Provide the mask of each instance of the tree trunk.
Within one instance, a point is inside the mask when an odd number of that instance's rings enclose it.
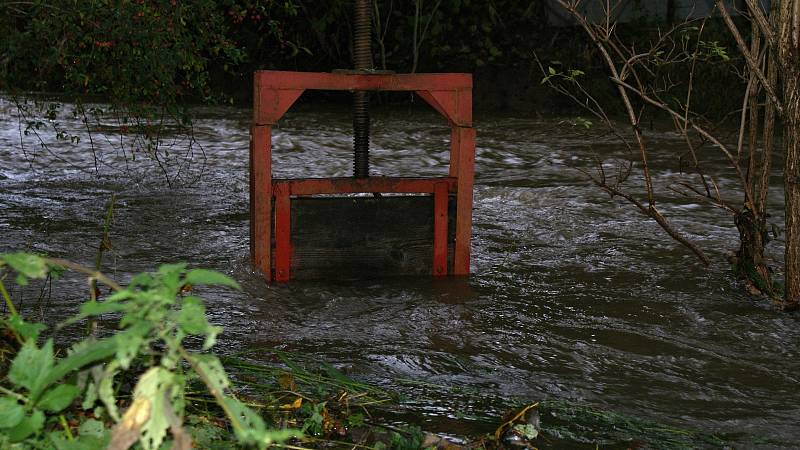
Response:
[[[786,239],[785,254],[785,307],[796,307],[800,301],[800,0],[781,0],[778,30],[778,39],[779,53],[783,70],[783,99],[785,112],[784,121],[785,160],[784,171],[785,206],[785,235]]]
[[[785,71],[787,77],[784,81],[784,96],[786,103],[785,134],[786,150],[786,157],[784,169],[785,207],[785,234],[786,238],[785,257],[785,299],[787,306],[797,306],[800,301],[800,66],[800,52],[797,52],[793,63],[795,67],[793,72]]]
[[[768,233],[764,221],[756,217],[752,210],[746,208],[735,216],[735,223],[740,235],[740,246],[734,262],[736,275],[746,283],[748,291],[754,294],[762,294],[774,298],[775,293],[769,269],[764,259],[764,251]]]

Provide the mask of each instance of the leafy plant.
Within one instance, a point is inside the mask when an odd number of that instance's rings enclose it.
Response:
[[[550,66],[548,67],[546,76],[544,76],[540,82],[540,84],[544,84],[549,81],[553,78],[558,78],[562,79],[566,81],[577,82],[577,78],[578,78],[586,74],[584,71],[577,69],[569,69],[565,72],[559,71],[554,68]]]
[[[59,274],[65,267],[85,273],[90,279],[107,285],[115,292],[103,301],[92,299],[81,306],[80,313],[59,326],[111,313],[119,316],[119,329],[111,336],[100,340],[86,339],[74,345],[65,357],[56,357],[52,338],[39,347],[38,341],[44,325],[25,322],[16,311],[0,278],[0,289],[10,313],[3,323],[14,335],[21,346],[11,365],[8,375],[10,388],[0,387],[0,442],[15,443],[41,436],[50,424],[60,423],[64,431],[50,431],[45,438],[57,448],[102,448],[127,449],[137,442],[145,450],[160,448],[170,432],[175,448],[189,448],[192,440],[183,425],[186,385],[193,379],[198,378],[225,414],[239,442],[261,448],[300,434],[292,430],[270,430],[260,416],[240,401],[228,394],[230,382],[218,358],[208,352],[222,328],[209,324],[201,298],[181,293],[196,285],[216,285],[239,289],[238,283],[221,273],[200,269],[188,269],[184,263],[162,265],[156,272],[136,275],[124,289],[100,273],[65,261],[24,253],[0,254],[0,269],[11,269],[17,273],[16,281],[23,285],[30,279],[42,279],[49,273]],[[95,408],[96,415],[109,417],[115,424],[110,431],[96,420],[85,421],[79,429],[79,436],[75,438],[61,413],[83,394],[82,409],[89,410],[99,403],[103,408]],[[148,361],[139,377],[127,410],[120,415],[117,378],[121,373],[134,370],[134,361],[141,359]],[[201,351],[189,350],[183,341],[190,336],[203,338]]]

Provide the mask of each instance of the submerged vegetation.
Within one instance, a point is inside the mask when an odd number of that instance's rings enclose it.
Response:
[[[0,287],[7,313],[2,322],[2,381],[0,385],[0,443],[3,448],[108,449],[147,448],[234,448],[243,447],[412,449],[430,447],[451,448],[550,447],[600,446],[612,448],[634,445],[655,448],[692,448],[698,445],[724,445],[718,438],[561,401],[521,404],[505,401],[512,412],[504,419],[496,418],[496,432],[458,437],[457,443],[424,431],[416,424],[396,425],[396,419],[404,401],[400,396],[352,379],[326,363],[299,360],[275,350],[273,364],[250,362],[245,355],[215,356],[211,351],[222,328],[209,324],[201,299],[192,293],[198,285],[217,285],[239,290],[239,283],[221,273],[174,264],[161,265],[155,272],[138,274],[124,288],[100,272],[66,261],[26,253],[0,254]],[[102,320],[109,329],[90,328],[86,337],[69,345],[45,337],[48,326],[24,320],[3,283],[12,277],[21,285],[48,278],[55,281],[67,270],[84,274],[92,287],[78,314],[55,325],[53,331],[79,326],[89,320]]]

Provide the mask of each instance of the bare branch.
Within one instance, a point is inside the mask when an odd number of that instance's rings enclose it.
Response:
[[[695,148],[689,135],[686,123],[689,119],[690,108],[692,97],[694,83],[694,79],[699,52],[699,47],[696,47],[692,54],[691,61],[692,62],[690,71],[683,119],[682,126],[678,121],[673,118],[675,125],[681,132],[686,142],[690,154],[691,154],[695,169],[700,177],[707,195],[710,197],[710,191],[708,183],[704,174],[700,167]],[[705,28],[706,21],[704,19],[699,30],[698,37],[699,41]]]
[[[773,48],[776,44],[776,40],[774,32],[766,17],[763,12],[759,3],[757,0],[746,0],[749,12],[766,38],[769,46]]]
[[[673,228],[669,222],[654,205],[646,206],[634,197],[626,192],[602,182],[592,177],[592,181],[599,187],[604,190],[612,196],[618,196],[624,198],[634,205],[645,215],[655,220],[662,229],[671,237],[694,253],[706,266],[710,265],[710,261],[703,251],[691,241],[687,239]]]
[[[653,206],[655,202],[653,191],[651,174],[649,170],[647,152],[643,136],[632,104],[624,88],[618,86],[618,91],[626,111],[640,150],[640,156],[643,166],[643,170],[649,206]],[[620,75],[614,62],[606,47],[603,44],[603,40],[595,32],[592,26],[585,17],[563,0],[557,0],[560,4],[568,10],[590,36],[606,62],[607,67],[612,73],[613,77],[619,79]]]
[[[704,264],[708,265],[709,261],[702,250],[689,240],[675,230],[669,222],[656,207],[651,175],[649,170],[646,146],[633,105],[628,94],[627,84],[623,80],[615,62],[604,42],[614,47],[609,38],[613,32],[608,12],[610,8],[607,2],[607,22],[604,37],[595,31],[595,27],[589,23],[588,19],[577,11],[575,2],[569,3],[565,0],[556,0],[559,4],[573,16],[587,33],[601,54],[613,79],[619,83],[617,88],[639,147],[644,177],[648,203],[646,206],[634,197],[614,186],[610,186],[604,180],[599,180],[595,177],[590,177],[598,186],[613,196],[617,195],[627,200],[636,206],[642,213],[656,221],[663,230],[675,240],[691,250]],[[641,86],[641,81],[634,70],[630,72]],[[630,87],[644,95],[643,91]],[[618,48],[611,51],[622,53]]]
[[[749,50],[743,38],[739,32],[722,0],[715,0],[723,18],[726,24],[736,41],[739,49],[746,61],[749,69],[758,79],[766,91],[769,98],[774,104],[778,115],[782,117],[784,114],[784,109],[782,104],[775,92],[774,87],[770,85],[764,74],[760,68],[755,56]]]
[[[736,162],[740,161],[742,156],[744,144],[744,137],[747,119],[748,104],[749,104],[751,89],[752,91],[755,78],[749,77],[742,103],[742,105],[738,135],[737,146],[737,155]]]
[[[689,195],[687,192],[677,189],[673,186],[667,187],[674,192],[687,197],[696,199],[725,210],[733,214],[738,214],[739,211],[725,202],[720,198],[716,198],[699,191],[694,187],[687,183],[679,183],[680,186],[690,191],[693,195]]]
[[[760,217],[766,217],[766,212],[767,206],[775,138],[775,112],[773,103],[767,102],[765,106],[764,119],[762,131],[762,142],[761,178],[758,184],[758,203],[756,204],[757,212]],[[777,85],[778,79],[778,62],[776,56],[777,51],[775,46],[771,46],[766,57],[767,71],[768,81],[773,85]],[[776,18],[777,8],[773,8],[770,15],[773,22]]]
[[[685,122],[685,123],[711,142],[723,152],[737,173],[744,188],[747,199],[752,205],[753,199],[753,195],[746,181],[746,177],[739,167],[735,158],[728,148],[713,135],[690,119]],[[644,101],[663,110],[668,113],[673,117],[678,118],[682,121],[684,120],[683,116],[664,103],[656,100],[622,80],[611,78],[615,83],[635,93]]]

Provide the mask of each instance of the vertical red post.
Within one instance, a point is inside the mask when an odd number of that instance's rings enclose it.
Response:
[[[459,174],[459,159],[461,143],[461,135],[457,126],[452,126],[451,130],[450,151],[449,176],[452,177],[458,178]]]
[[[468,275],[470,271],[470,248],[472,220],[475,144],[475,129],[470,127],[454,127],[454,136],[457,136],[457,162],[456,227],[453,275]]]
[[[254,211],[254,194],[253,173],[253,152],[254,146],[253,137],[254,133],[253,126],[251,126],[250,131],[249,150],[248,155],[249,159],[248,163],[249,189],[249,210],[250,218],[249,235],[250,239],[249,244],[249,252],[251,265],[254,265],[255,257],[255,249],[254,228],[252,222]]]
[[[275,280],[281,282],[289,281],[290,277],[291,253],[291,238],[290,234],[291,226],[291,219],[290,198],[288,186],[284,184],[277,184],[275,192]]]
[[[433,276],[438,277],[442,277],[447,275],[447,265],[448,241],[447,237],[448,223],[448,201],[449,195],[447,183],[436,183],[434,186],[433,201],[434,199],[434,219],[433,260]]]
[[[254,265],[267,279],[271,279],[271,235],[272,193],[271,148],[271,127],[267,125],[254,125],[251,130],[250,165],[250,189],[251,197],[250,201],[251,239],[251,258]]]

